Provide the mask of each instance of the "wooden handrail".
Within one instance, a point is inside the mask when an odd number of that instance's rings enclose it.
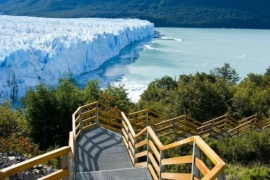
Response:
[[[131,159],[135,167],[138,167],[144,165],[143,163],[136,163],[138,157],[146,156],[147,161],[145,166],[147,166],[151,175],[153,179],[166,178],[173,179],[182,178],[186,179],[187,178],[197,179],[195,175],[194,178],[191,174],[175,173],[167,173],[163,172],[161,167],[163,166],[175,164],[192,164],[192,166],[199,166],[198,168],[204,176],[202,179],[207,180],[213,180],[219,177],[223,172],[225,168],[225,163],[199,136],[195,136],[191,137],[166,145],[162,144],[153,130],[150,126],[147,126],[135,135],[133,128],[124,113],[121,113],[125,126],[122,130],[124,134],[123,139],[125,145],[129,153]],[[209,159],[215,166],[211,170],[197,157],[193,153],[193,155],[182,156],[171,158],[166,158],[162,156],[163,152],[189,143],[193,143],[194,149],[196,145]],[[147,149],[140,152],[138,148],[144,147],[142,146],[147,144]],[[145,137],[141,141],[137,142],[136,139],[139,137]],[[173,120],[167,120],[165,123],[171,122]],[[130,132],[131,136],[126,136]],[[163,123],[158,123],[159,126]],[[195,157],[193,161],[193,156]]]
[[[19,163],[6,168],[0,170],[0,178],[5,178],[10,176],[14,174],[25,170],[34,166],[42,163],[55,158],[68,154],[70,151],[71,153],[71,149],[69,146],[65,146],[65,147],[60,148],[44,154]]]

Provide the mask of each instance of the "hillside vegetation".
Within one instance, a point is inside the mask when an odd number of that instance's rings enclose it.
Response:
[[[191,75],[180,75],[178,80],[173,80],[171,77],[165,76],[150,83],[142,95],[140,101],[135,104],[130,102],[124,86],[115,87],[109,86],[105,89],[101,89],[97,81],[89,81],[83,89],[78,88],[71,75],[59,80],[58,86],[52,87],[41,83],[34,88],[27,91],[26,95],[21,101],[23,105],[21,109],[12,109],[11,104],[6,102],[0,105],[0,152],[3,153],[13,151],[31,156],[37,154],[41,151],[51,150],[52,148],[66,145],[68,141],[68,133],[71,129],[71,114],[80,106],[97,100],[112,107],[118,108],[126,113],[136,111],[140,109],[148,108],[160,113],[166,117],[175,117],[184,114],[191,116],[202,122],[224,114],[228,112],[238,120],[251,115],[257,113],[260,119],[270,118],[270,68],[268,68],[264,74],[250,74],[240,82],[237,72],[228,64],[224,64],[224,66],[213,70],[208,73],[198,73]],[[249,180],[270,179],[270,158],[269,154],[270,148],[270,128],[261,132],[251,131],[239,137],[222,138],[217,140],[209,139],[205,139],[207,142],[228,165],[226,172],[227,179],[232,180]],[[170,156],[192,150],[183,148],[170,152],[166,155]],[[165,145],[174,141],[172,137],[167,136],[162,141]],[[186,167],[172,167],[169,171],[178,171]]]
[[[137,18],[146,19],[154,22],[156,26],[192,27],[201,27],[252,28],[270,28],[270,13],[269,9],[270,5],[270,1],[266,0],[182,0],[146,0],[68,0],[27,0],[23,1],[19,0],[0,0],[0,14],[36,16],[51,17],[85,17],[130,18]]]

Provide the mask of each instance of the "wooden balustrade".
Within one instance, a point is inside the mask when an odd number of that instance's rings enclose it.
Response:
[[[129,114],[130,121],[120,110],[108,106],[99,102],[94,102],[80,107],[72,114],[72,132],[70,132],[69,145],[36,157],[4,169],[0,170],[0,179],[7,179],[11,175],[57,157],[63,156],[63,164],[61,169],[40,179],[66,179],[64,178],[74,179],[75,172],[74,155],[75,152],[74,143],[81,133],[98,125],[113,131],[123,133],[122,138],[132,162],[135,167],[147,167],[153,179],[199,179],[210,180],[218,178],[220,180],[225,179],[223,172],[226,165],[207,144],[198,136],[193,135],[213,134],[216,138],[222,136],[222,131],[230,129],[228,132],[231,136],[241,134],[258,122],[257,115],[253,115],[238,122],[226,114],[206,122],[202,123],[186,115],[179,116],[171,119],[165,120],[162,116],[147,109]],[[166,152],[179,147],[183,146],[188,144],[193,147],[193,154],[176,157],[165,157]],[[166,172],[166,167],[173,165],[182,165],[180,164],[191,165],[191,172],[187,173],[176,173]],[[172,135],[178,137],[182,137],[182,140],[164,146],[160,141],[158,137]],[[270,127],[270,118],[260,123],[261,130]],[[203,153],[212,163],[214,167],[208,167],[201,158]]]
[[[129,153],[132,162],[135,167],[148,167],[149,171],[151,175],[154,180],[161,179],[201,179],[208,180],[221,179],[225,179],[224,174],[225,164],[219,157],[199,136],[195,136],[191,137],[172,143],[168,145],[163,145],[158,138],[153,129],[149,126],[145,127],[136,134],[133,129],[132,125],[124,113],[121,113],[123,118],[122,125],[123,123],[122,133],[123,131],[123,141]],[[175,157],[166,158],[164,154],[167,151],[187,144],[191,144],[193,148],[193,153],[190,155]],[[166,166],[171,165],[179,165],[182,164],[190,164],[192,171],[189,173],[180,173],[182,172],[174,173],[166,172]],[[206,165],[200,157],[202,153],[213,163],[214,167],[210,168]],[[157,126],[167,126],[177,119],[172,119],[167,121],[154,124]]]
[[[64,147],[60,148],[44,154],[19,163],[6,168],[0,170],[0,179],[4,179],[5,180],[9,179],[9,176],[25,170],[50,160],[58,157],[62,157],[65,161],[63,164],[62,169],[59,170],[53,173],[41,178],[45,180],[50,179],[63,179],[67,177],[69,177],[69,169],[70,165],[67,164],[69,164],[69,160],[74,156],[70,153],[72,152],[71,147],[67,146]]]

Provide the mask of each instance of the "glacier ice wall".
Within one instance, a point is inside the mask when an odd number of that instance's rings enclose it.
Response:
[[[41,82],[52,85],[56,84],[58,78],[68,73],[72,73],[75,77],[98,68],[103,63],[110,58],[119,54],[120,50],[129,44],[154,34],[154,25],[147,21],[135,19],[110,19],[90,18],[68,19],[43,18],[31,17],[9,16],[0,15],[0,102],[4,100],[9,100],[16,101],[26,93],[28,87],[32,87]]]

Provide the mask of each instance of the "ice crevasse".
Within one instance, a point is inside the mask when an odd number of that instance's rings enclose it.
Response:
[[[90,18],[68,19],[44,18],[0,15],[0,102],[7,100],[17,101],[20,97],[24,96],[28,88],[34,87],[42,81],[46,84],[55,85],[58,79],[65,74],[72,73],[75,77],[84,73],[92,71],[99,68],[105,61],[119,54],[121,49],[134,42],[149,36],[153,36],[154,32],[154,25],[148,21],[135,19],[112,19]]]

